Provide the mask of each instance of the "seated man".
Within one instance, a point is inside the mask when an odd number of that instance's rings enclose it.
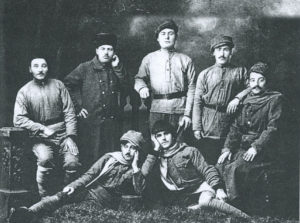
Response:
[[[65,204],[73,202],[78,202],[86,200],[94,200],[100,207],[117,208],[122,194],[141,194],[145,186],[140,179],[146,167],[144,164],[141,170],[138,167],[139,152],[144,141],[142,134],[136,131],[130,130],[124,134],[120,139],[121,147],[121,152],[117,152],[107,153],[94,163],[90,169],[79,178],[68,185],[60,192],[52,196],[46,197],[41,201],[28,208],[24,207],[19,208],[10,216],[10,222],[29,222],[36,216],[43,214],[43,212],[53,210]],[[152,155],[148,155],[147,159],[150,164],[152,159],[156,158]]]
[[[278,134],[282,121],[283,99],[283,95],[278,92],[269,90],[267,86],[269,76],[268,72],[268,68],[266,64],[259,62],[251,67],[249,71],[249,83],[251,91],[242,103],[242,109],[235,121],[232,125],[229,133],[227,136],[222,153],[218,160],[219,165],[217,167],[224,178],[229,197],[229,199],[237,203],[243,204],[249,201],[245,196],[249,196],[255,185],[258,185],[259,179],[264,176],[266,170],[273,170],[280,168],[279,161],[280,157],[278,152],[279,146],[278,140],[280,135]],[[245,197],[244,201],[240,200]]]
[[[168,199],[175,196],[176,200],[181,196],[186,197],[190,195],[195,195],[198,199],[198,204],[188,207],[191,209],[198,209],[204,207],[208,207],[228,213],[234,214],[241,217],[247,217],[249,216],[229,204],[225,203],[227,196],[223,188],[223,183],[217,171],[214,166],[208,165],[197,148],[187,146],[185,143],[176,142],[176,135],[174,126],[163,120],[159,120],[153,125],[151,138],[155,146],[154,151],[159,151],[160,155],[158,159],[159,163],[159,173],[160,179],[167,191],[168,195]],[[153,163],[149,164],[149,168],[155,168]],[[151,160],[147,160],[146,162],[154,162],[155,158]]]
[[[75,110],[70,96],[66,88],[62,82],[48,77],[48,65],[45,56],[37,55],[32,58],[30,63],[29,70],[33,77],[33,79],[22,87],[17,94],[14,110],[14,126],[26,129],[34,136],[33,151],[37,159],[37,168],[36,179],[40,196],[43,197],[53,195],[57,190],[58,185],[54,175],[56,171],[58,158],[62,158],[65,175],[64,183],[67,184],[76,178],[76,173],[81,165],[79,162],[78,149],[74,140],[77,134],[77,124]]]

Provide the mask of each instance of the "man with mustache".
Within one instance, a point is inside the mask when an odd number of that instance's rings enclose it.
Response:
[[[283,123],[283,118],[284,99],[282,94],[278,92],[270,90],[268,86],[270,75],[267,64],[259,62],[250,67],[249,83],[251,91],[242,102],[242,108],[231,127],[220,156],[218,160],[218,168],[224,179],[230,200],[234,200],[242,204],[246,204],[253,195],[250,192],[255,190],[262,178],[258,176],[264,176],[265,170],[270,170],[283,169],[280,165],[279,145],[280,133],[280,129]]]
[[[30,73],[33,75],[33,80],[29,82],[21,88],[17,94],[14,111],[14,125],[28,130],[34,138],[33,151],[37,159],[37,170],[36,179],[40,196],[43,197],[53,194],[56,189],[57,180],[55,180],[55,174],[57,166],[59,160],[62,159],[65,172],[65,183],[68,183],[74,178],[80,164],[78,158],[78,149],[74,140],[77,134],[77,125],[75,110],[69,94],[67,90],[62,82],[48,77],[48,65],[44,56],[39,55],[32,58],[29,68]]]
[[[204,70],[199,74],[196,86],[193,111],[193,129],[195,138],[199,140],[199,145],[197,146],[201,151],[207,162],[211,164],[215,164],[219,156],[231,123],[232,115],[236,110],[240,102],[248,92],[248,89],[244,90],[246,87],[246,69],[243,67],[236,67],[230,63],[234,44],[231,36],[217,35],[211,42],[211,52],[215,58],[216,63],[212,66]]]
[[[69,74],[65,77],[64,82],[72,97],[79,120],[79,136],[81,159],[85,168],[89,167],[92,163],[105,153],[114,151],[118,146],[118,142],[120,135],[120,117],[119,94],[127,89],[128,83],[128,78],[126,70],[116,54],[117,36],[110,33],[100,33],[95,36],[94,44],[96,55],[92,60],[82,63]]]
[[[195,89],[195,71],[193,63],[190,57],[176,51],[175,44],[178,37],[178,25],[172,20],[166,20],[155,29],[155,37],[160,46],[160,49],[145,56],[142,61],[138,73],[135,77],[135,89],[143,100],[151,96],[152,100],[149,119],[150,129],[157,120],[163,119],[167,120],[175,126],[181,125],[186,131],[191,125],[191,119],[194,93]],[[188,144],[193,137],[191,130],[189,135],[187,130],[183,135],[189,139]]]
[[[89,200],[93,202],[101,208],[109,208],[116,209],[120,203],[122,195],[135,194],[141,194],[145,187],[145,183],[139,179],[142,179],[146,169],[151,168],[146,165],[152,162],[154,155],[148,155],[145,163],[140,169],[138,165],[139,157],[144,141],[142,133],[130,130],[120,138],[120,143],[121,151],[107,153],[95,162],[86,173],[85,173],[79,178],[68,185],[61,191],[52,196],[47,197],[41,201],[28,208],[24,207],[17,208],[15,212],[13,212],[10,218],[10,223],[30,223],[35,217],[39,217],[49,211],[53,211],[63,205],[74,202],[78,203],[80,202]]]

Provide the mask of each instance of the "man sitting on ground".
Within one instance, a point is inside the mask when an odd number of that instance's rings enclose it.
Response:
[[[121,152],[117,152],[107,153],[94,163],[90,169],[79,178],[68,185],[61,191],[52,196],[45,197],[44,199],[28,208],[24,207],[19,208],[11,214],[10,221],[12,223],[31,222],[36,217],[40,216],[47,211],[52,211],[65,204],[73,202],[79,202],[87,200],[91,200],[101,207],[117,208],[123,194],[141,194],[145,186],[141,180],[139,180],[147,168],[143,165],[141,169],[138,166],[139,152],[144,142],[142,133],[130,130],[120,138],[121,146]],[[152,155],[148,155],[146,165],[153,162],[150,160],[156,158]]]
[[[199,209],[204,207],[208,207],[238,216],[243,217],[249,217],[247,215],[238,209],[226,203],[227,196],[224,190],[224,184],[214,166],[208,165],[201,154],[198,149],[176,141],[176,134],[174,126],[163,120],[159,120],[153,125],[151,138],[155,146],[154,151],[159,151],[158,163],[159,161],[159,172],[160,180],[166,189],[167,199],[175,198],[176,201],[181,197],[185,198],[190,195],[194,195],[198,198],[198,203],[192,206],[189,206],[189,209]],[[155,168],[153,163],[156,159],[152,159],[145,162],[150,162],[148,167]],[[152,182],[153,186],[156,182]]]

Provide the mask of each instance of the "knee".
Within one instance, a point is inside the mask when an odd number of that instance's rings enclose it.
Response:
[[[37,158],[37,162],[38,166],[43,166],[41,167],[49,168],[53,167],[53,152],[51,148],[45,144],[41,143],[34,145],[33,150]]]
[[[205,207],[207,207],[209,203],[214,197],[214,195],[208,192],[209,193],[203,192],[202,193],[199,198],[198,204],[200,208]]]
[[[80,164],[79,161],[78,161],[74,160],[76,161],[71,161],[67,162],[63,165],[63,169],[68,172],[68,171],[75,172],[79,170],[81,166],[81,162]]]

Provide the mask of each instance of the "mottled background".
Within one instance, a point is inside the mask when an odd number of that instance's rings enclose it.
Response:
[[[300,82],[299,72],[300,68],[300,40],[300,0],[294,0],[199,0],[77,0],[6,0],[1,2],[1,33],[0,37],[1,47],[0,51],[1,65],[1,108],[0,125],[12,125],[12,110],[17,90],[32,77],[28,74],[28,61],[32,52],[37,48],[43,49],[47,54],[52,76],[61,79],[81,62],[91,59],[94,55],[94,49],[91,41],[95,33],[103,31],[112,31],[118,35],[119,43],[117,51],[131,75],[135,75],[142,58],[148,53],[157,49],[158,45],[154,37],[154,29],[163,19],[172,18],[179,24],[179,36],[176,48],[190,56],[194,61],[198,72],[215,62],[209,52],[209,41],[216,34],[220,33],[232,35],[236,45],[233,63],[246,66],[248,68],[254,63],[261,60],[269,63],[273,73],[273,87],[281,91],[290,99],[297,117],[299,117],[300,104],[298,99]]]
[[[235,44],[233,63],[249,68],[254,62],[261,61],[269,63],[272,71],[272,87],[284,93],[288,99],[292,109],[288,115],[294,120],[295,126],[299,126],[300,114],[300,74],[300,0],[294,0],[80,0],[2,0],[0,4],[0,127],[7,126],[12,126],[13,107],[17,90],[32,78],[28,71],[30,55],[37,49],[41,49],[46,53],[52,76],[62,80],[65,76],[80,63],[91,59],[95,53],[92,42],[95,32],[111,31],[117,34],[119,42],[117,52],[132,77],[136,74],[141,60],[147,53],[158,49],[158,45],[154,37],[154,30],[163,19],[172,18],[179,26],[179,36],[176,48],[192,58],[196,66],[197,73],[215,62],[209,52],[209,41],[215,35],[221,33],[233,36]],[[291,136],[290,144],[286,149],[293,147],[299,147],[299,131],[289,127],[284,131]],[[298,169],[294,168],[297,176],[299,176]],[[295,208],[297,204],[290,204]]]

